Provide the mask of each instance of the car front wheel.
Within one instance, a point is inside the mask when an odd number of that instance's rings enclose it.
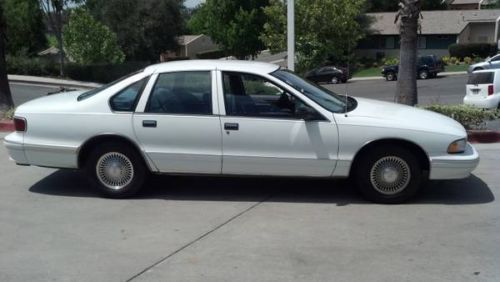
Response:
[[[386,80],[388,81],[392,81],[396,80],[396,76],[395,73],[391,72],[388,72],[386,75]]]
[[[421,71],[419,73],[419,78],[424,80],[429,78],[429,72],[425,70]]]
[[[383,147],[367,152],[359,161],[356,170],[355,176],[358,187],[364,196],[368,199],[375,202],[392,204],[401,203],[407,200],[416,194],[421,184],[422,178],[422,173],[420,165],[417,159],[411,152],[404,148],[394,147]]]
[[[119,143],[104,143],[93,150],[90,154],[86,167],[86,171],[95,187],[107,197],[116,198],[122,198],[131,196],[140,190],[146,177],[146,170],[141,157],[136,151],[129,146]]]
[[[334,76],[335,77],[332,77],[330,82],[333,84],[338,84],[339,83],[339,79],[338,78]]]

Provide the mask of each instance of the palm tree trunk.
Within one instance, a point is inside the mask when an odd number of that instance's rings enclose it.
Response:
[[[0,7],[0,112],[4,112],[14,106],[8,80],[6,64],[5,55],[5,27],[4,23],[2,7]]]
[[[402,3],[405,7],[401,9],[399,13],[400,19],[400,62],[398,74],[398,79],[395,100],[398,103],[410,105],[415,105],[418,103],[417,88],[417,69],[416,65],[417,61],[417,46],[419,23],[420,9],[420,5],[419,1],[411,0],[403,0]]]

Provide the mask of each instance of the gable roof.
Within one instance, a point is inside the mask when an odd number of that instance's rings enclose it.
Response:
[[[494,23],[499,16],[500,18],[500,9],[487,9],[485,10],[454,10],[432,11],[423,11],[422,14],[423,18],[421,22],[422,28],[422,34],[460,34],[467,25],[472,22],[490,22]],[[373,21],[371,28],[375,34],[386,35],[395,35],[399,34],[399,30],[397,24],[393,24],[396,14],[394,11],[389,13],[367,13],[368,16],[372,17]]]
[[[177,40],[179,45],[183,46],[187,45],[193,41],[203,36],[203,34],[199,34],[201,35],[183,35],[178,37]]]

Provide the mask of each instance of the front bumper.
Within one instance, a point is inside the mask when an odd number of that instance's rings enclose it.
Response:
[[[465,152],[460,154],[451,154],[444,156],[431,157],[431,167],[430,174],[429,178],[433,180],[446,179],[459,179],[468,177],[472,171],[476,168],[479,162],[480,158],[478,153],[473,146],[468,142]]]
[[[4,142],[3,142],[6,148],[11,159],[20,165],[25,165],[29,164],[29,163],[26,157],[23,144],[23,137],[22,133],[14,132],[5,137]]]

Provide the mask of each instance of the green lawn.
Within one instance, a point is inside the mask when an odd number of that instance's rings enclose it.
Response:
[[[381,67],[373,67],[371,68],[370,68],[358,70],[357,71],[353,73],[353,77],[367,77],[378,76],[382,76],[381,73]]]
[[[445,71],[448,72],[456,72],[467,71],[469,65],[463,64],[459,65],[449,65],[445,66]]]

